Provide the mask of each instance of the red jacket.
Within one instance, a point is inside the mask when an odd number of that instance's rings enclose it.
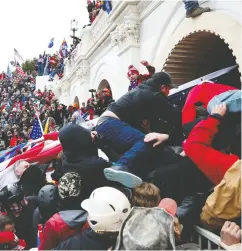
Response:
[[[83,227],[86,222],[86,214],[84,211],[80,210],[69,210],[67,211],[62,211],[52,216],[46,223],[43,232],[43,240],[42,238],[39,248],[38,246],[38,250],[46,250],[53,249],[58,246],[58,244],[62,241],[69,239],[71,237],[76,235],[81,232],[81,231]]]
[[[226,85],[207,82],[201,84],[194,87],[189,93],[186,100],[182,113],[182,123],[183,125],[187,123],[191,122],[196,119],[196,103],[201,102],[204,108],[207,109],[207,106],[210,100],[215,96],[230,90],[236,90],[236,88],[229,86]]]
[[[232,155],[226,154],[212,148],[211,146],[213,139],[215,135],[218,131],[218,126],[220,125],[220,121],[216,118],[208,117],[208,119],[201,121],[198,125],[194,127],[184,145],[184,150],[186,154],[197,166],[215,185],[219,184],[223,178],[227,170],[239,159],[236,155]]]
[[[0,232],[0,248],[3,249],[3,244],[7,244],[11,245],[8,247],[12,249],[15,244],[16,246],[16,243],[14,243],[15,238],[15,234],[12,232]],[[15,249],[19,249],[27,247],[26,246],[26,242],[24,240],[20,239],[19,240],[17,246],[21,247],[20,248],[16,247],[15,248]]]
[[[0,232],[0,244],[9,243],[14,241],[15,237],[14,233],[12,232]]]
[[[21,137],[13,136],[10,141],[10,147],[14,147],[18,145],[22,139]]]

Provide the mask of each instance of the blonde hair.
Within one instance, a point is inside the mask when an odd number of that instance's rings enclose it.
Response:
[[[148,208],[157,207],[161,199],[160,195],[160,191],[158,187],[151,183],[147,183],[145,182],[138,186],[133,190],[132,202],[133,206],[140,207],[146,207]]]

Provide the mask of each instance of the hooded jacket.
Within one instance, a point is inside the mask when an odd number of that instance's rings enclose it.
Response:
[[[141,130],[140,125],[144,119],[148,119],[151,123],[155,123],[161,118],[166,121],[172,126],[181,126],[181,112],[175,109],[168,103],[168,99],[164,94],[160,92],[161,85],[165,83],[170,85],[170,79],[162,71],[156,79],[150,79],[144,82],[136,88],[128,92],[120,98],[115,102],[111,103],[107,109],[117,115],[121,120],[134,127]]]
[[[63,155],[61,159],[56,163],[56,169],[51,178],[57,181],[66,173],[69,172],[74,172],[78,173],[81,177],[82,183],[82,199],[85,199],[89,197],[92,191],[98,187],[108,185],[109,181],[105,178],[103,172],[104,168],[110,167],[111,163],[108,162],[103,159],[98,157],[97,149],[92,142],[91,136],[89,131],[78,125],[72,124],[67,126],[60,130],[59,134],[59,138],[62,145],[63,151]]]
[[[66,240],[71,237],[79,233],[82,229],[86,222],[87,218],[87,213],[82,210],[68,210],[66,211],[61,211],[52,216],[46,223],[43,232],[43,237],[39,246],[38,250],[48,250],[54,248],[62,241]]]

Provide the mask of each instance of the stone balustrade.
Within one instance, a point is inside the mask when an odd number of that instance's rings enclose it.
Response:
[[[108,15],[105,11],[101,10],[99,14],[94,21],[91,26],[88,26],[83,29],[80,34],[81,42],[77,47],[72,53],[70,59],[65,59],[65,67],[63,80],[70,77],[73,73],[73,71],[77,71],[78,69],[77,65],[86,58],[88,54],[93,48],[100,40],[100,38],[111,36],[110,41],[115,44],[119,44],[120,47],[124,47],[128,43],[132,42],[139,43],[139,22],[135,20],[129,18],[125,20],[122,24],[118,26],[114,20],[117,18],[119,13],[129,4],[134,6],[138,1],[131,0],[129,1],[115,0],[117,1],[112,1],[112,12]]]
[[[88,79],[90,70],[89,62],[92,62],[92,57],[98,51],[99,47],[103,45],[107,46],[109,45],[118,47],[118,53],[121,55],[125,50],[131,46],[138,47],[140,38],[140,26],[139,15],[137,9],[137,3],[140,1],[134,0],[125,1],[117,0],[112,2],[112,10],[109,14],[102,9],[91,26],[87,26],[81,30],[79,38],[82,40],[72,52],[70,58],[65,60],[64,76],[57,84],[61,93],[65,93],[67,83],[72,83],[77,80],[83,82],[84,79]]]

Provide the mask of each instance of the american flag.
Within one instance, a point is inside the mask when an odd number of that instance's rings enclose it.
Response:
[[[25,74],[23,70],[19,64],[20,63],[17,63],[16,68],[16,69],[20,76],[25,76]]]
[[[41,125],[39,120],[37,116],[36,117],[34,123],[33,128],[30,135],[30,138],[34,140],[37,139],[41,138],[43,135],[43,130],[42,125]]]
[[[7,172],[6,168],[7,169],[11,167],[19,160],[25,160],[29,163],[41,164],[45,164],[54,159],[55,159],[62,150],[62,146],[58,138],[59,138],[58,132],[54,132],[44,135],[39,139],[28,142],[26,146],[22,146],[21,145],[22,149],[28,147],[28,145],[34,145],[33,147],[26,151],[21,154],[19,154],[15,150],[15,156],[6,160],[1,163],[0,164],[0,176]],[[92,127],[96,124],[98,119],[95,119],[91,121],[91,123]],[[1,176],[0,178],[0,187],[1,185]],[[105,154],[104,157],[105,159]]]
[[[8,159],[1,163],[0,164],[0,174],[7,168],[11,167],[13,165],[19,160],[25,160],[30,163],[43,164],[47,163],[57,157],[60,152],[61,150],[62,152],[62,147],[58,139],[58,132],[53,132],[55,133],[51,133],[44,135],[43,136],[43,137],[39,139],[37,144],[35,144],[32,148],[21,154],[16,155],[12,158]]]

